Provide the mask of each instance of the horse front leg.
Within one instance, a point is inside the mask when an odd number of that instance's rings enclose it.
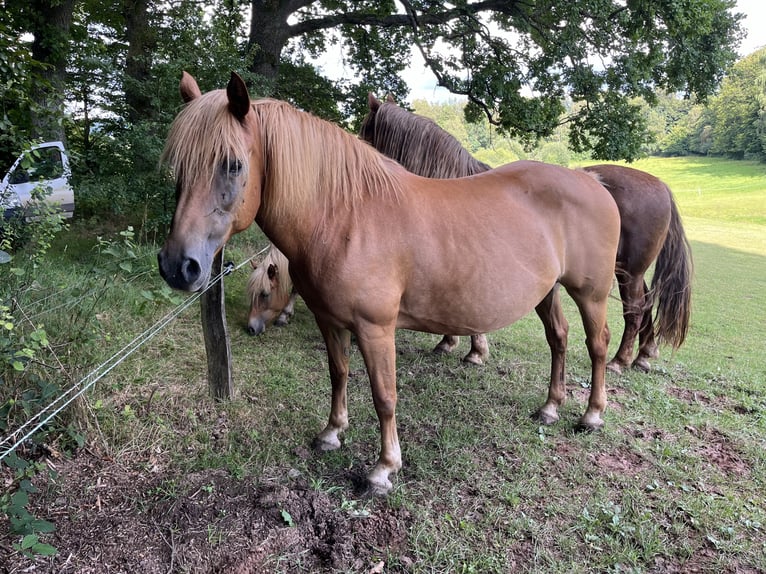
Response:
[[[581,298],[573,295],[581,314],[586,337],[586,344],[592,364],[591,385],[591,390],[586,411],[577,423],[577,430],[594,431],[603,427],[604,423],[601,417],[606,407],[606,395],[605,382],[606,360],[610,338],[610,333],[607,323],[607,301],[605,296],[602,300],[595,300],[589,297]]]
[[[371,494],[386,496],[393,488],[389,476],[398,472],[402,465],[401,452],[397,433],[395,411],[397,402],[396,373],[395,328],[393,324],[389,326],[367,325],[357,331],[357,342],[363,356],[369,377],[374,405],[379,421],[381,447],[378,461],[368,476],[368,482]]]
[[[275,326],[286,326],[294,313],[294,308],[297,297],[298,296],[296,291],[292,289],[287,305],[285,306],[275,322]]]
[[[535,413],[534,418],[547,425],[553,424],[559,420],[558,409],[565,401],[566,387],[565,360],[568,335],[568,323],[563,314],[559,294],[559,286],[557,283],[535,309],[544,326],[546,338],[551,352],[551,368],[550,381],[547,399],[543,406]]]
[[[331,408],[327,426],[315,438],[314,447],[321,451],[335,450],[341,446],[340,434],[348,428],[347,392],[350,352],[350,334],[348,330],[327,325],[317,319],[317,323],[325,341],[328,359],[330,377],[332,389]]]

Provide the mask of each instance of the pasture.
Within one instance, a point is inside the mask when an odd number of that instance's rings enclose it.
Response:
[[[0,558],[9,573],[35,566],[35,572],[499,572],[766,572],[766,175],[766,165],[708,159],[647,159],[633,165],[667,181],[674,193],[695,258],[692,324],[686,343],[675,353],[663,348],[650,373],[607,374],[608,403],[603,431],[585,435],[572,431],[589,392],[590,367],[579,317],[565,296],[570,329],[567,358],[568,392],[559,423],[545,428],[529,418],[545,397],[550,357],[540,321],[533,315],[489,336],[490,358],[480,368],[459,363],[469,343],[466,337],[452,356],[430,354],[440,336],[404,331],[397,333],[398,423],[404,464],[387,499],[362,497],[359,490],[378,453],[378,428],[363,361],[353,346],[349,394],[350,427],[341,450],[321,455],[311,451],[310,442],[327,421],[330,394],[325,349],[313,319],[300,299],[290,325],[253,338],[245,332],[248,305],[244,293],[249,265],[225,279],[237,395],[231,402],[217,404],[208,398],[204,352],[197,304],[105,377],[79,406],[75,417],[87,429],[85,446],[71,458],[51,455],[50,464],[58,476],[37,476],[39,492],[31,501],[37,515],[56,523],[57,530],[45,539],[59,550],[57,557],[29,559],[12,550],[10,538],[0,525]],[[148,303],[142,292],[160,285],[154,245],[139,248],[132,275],[114,275],[113,287],[89,301],[89,343],[65,349],[70,379],[77,379],[169,311],[170,301]],[[94,240],[83,224],[59,239],[38,282],[40,291],[81,282],[93,266]],[[254,226],[229,244],[226,258],[238,263],[267,244]],[[40,319],[53,339],[82,309],[61,309]],[[617,291],[610,305],[611,357],[623,324]]]

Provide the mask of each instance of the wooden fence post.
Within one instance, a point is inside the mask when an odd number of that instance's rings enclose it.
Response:
[[[201,296],[201,305],[202,325],[206,350],[209,388],[211,396],[217,401],[229,399],[233,396],[233,389],[230,342],[225,313],[224,284],[223,276]],[[221,274],[224,248],[214,258],[211,271],[211,277],[216,277]]]

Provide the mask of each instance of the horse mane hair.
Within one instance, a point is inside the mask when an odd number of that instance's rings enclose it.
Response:
[[[404,171],[398,165],[338,126],[295,108],[285,102],[269,99],[251,101],[251,109],[255,116],[254,123],[242,126],[228,110],[226,90],[213,90],[192,100],[179,114],[172,124],[162,157],[174,170],[181,185],[202,180],[212,183],[215,169],[230,159],[238,159],[248,167],[250,155],[258,150],[248,148],[242,129],[256,129],[259,133],[263,155],[264,177],[260,209],[265,217],[280,217],[298,210],[323,208],[325,215],[332,213],[340,201],[348,210],[363,197],[372,195],[396,201],[402,192],[398,176]]]
[[[242,126],[228,110],[226,91],[216,90],[202,95],[194,99],[185,106],[172,123],[160,161],[167,164],[173,169],[180,185],[201,180],[205,180],[208,186],[212,183],[216,167],[234,158],[242,160],[243,169],[247,171],[249,162],[244,160],[250,155],[245,142],[241,135]]]
[[[324,203],[324,214],[331,213],[339,201],[348,209],[352,209],[355,202],[366,196],[372,195],[396,201],[402,192],[399,176],[401,169],[397,164],[338,126],[295,108],[286,102],[270,99],[253,101],[253,108],[261,126],[267,176],[262,206],[272,217],[279,217],[301,205],[306,206],[314,205],[317,197]]]
[[[438,178],[453,178],[477,174],[492,169],[489,165],[477,160],[461,145],[459,141],[429,118],[414,114],[393,103],[387,102],[381,104],[374,114],[375,128],[373,146],[382,153],[402,164],[407,170],[425,177]]]
[[[288,261],[285,255],[271,243],[270,247],[264,258],[251,273],[248,279],[247,286],[247,294],[251,301],[255,302],[256,298],[262,293],[270,293],[271,289],[271,283],[268,276],[268,269],[271,264],[275,265],[279,271],[279,294],[285,296],[289,294],[292,289],[292,281],[289,275],[288,268]]]

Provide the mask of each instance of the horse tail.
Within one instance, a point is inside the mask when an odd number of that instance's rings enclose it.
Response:
[[[668,343],[675,349],[681,346],[685,339],[688,329],[691,310],[691,282],[693,271],[693,264],[690,244],[685,234],[676,205],[671,194],[671,217],[667,236],[656,261],[650,292],[650,305],[656,302],[657,307],[654,322],[654,332],[658,342]]]

